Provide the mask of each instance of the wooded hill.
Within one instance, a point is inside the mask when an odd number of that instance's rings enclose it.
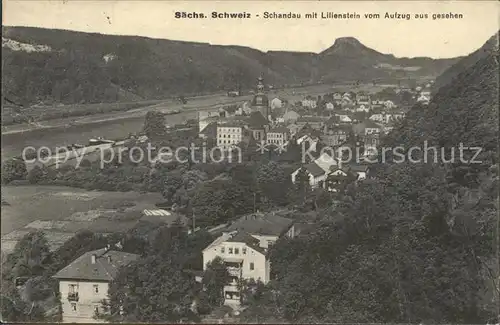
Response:
[[[277,51],[263,52],[244,46],[222,46],[209,44],[156,39],[132,36],[116,36],[60,30],[20,27],[2,27],[2,63],[3,69],[2,88],[5,97],[14,102],[27,105],[39,103],[90,103],[162,98],[178,94],[196,94],[237,88],[248,89],[253,88],[257,77],[262,74],[268,83],[278,86],[337,81],[366,81],[371,82],[375,79],[391,80],[437,76],[458,59],[397,58],[389,54],[383,54],[368,48],[352,37],[340,38],[329,48],[319,54]]]

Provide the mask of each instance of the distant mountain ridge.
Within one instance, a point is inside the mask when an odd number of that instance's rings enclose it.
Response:
[[[2,27],[2,59],[3,71],[2,88],[11,101],[24,103],[28,105],[36,104],[110,102],[135,98],[153,99],[182,94],[196,94],[237,88],[248,89],[253,88],[256,78],[262,74],[268,83],[280,86],[339,81],[357,81],[390,80],[427,77],[436,77],[459,59],[397,58],[390,54],[383,54],[367,47],[352,37],[338,38],[331,47],[320,53],[276,51],[264,52],[244,46],[227,46],[129,36],[120,36],[26,27]]]

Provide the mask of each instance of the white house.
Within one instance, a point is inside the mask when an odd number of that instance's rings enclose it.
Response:
[[[302,99],[301,105],[302,103],[302,107],[313,109],[315,109],[317,107],[317,103],[315,99],[307,98],[303,100]]]
[[[347,123],[351,123],[352,121],[352,120],[349,113],[345,111],[340,111],[333,114],[338,117],[340,122]]]
[[[103,312],[102,301],[108,298],[108,292],[109,284],[115,277],[120,267],[123,267],[139,258],[139,255],[113,250],[108,247],[103,249],[87,252],[58,272],[53,277],[59,281],[59,288],[62,310],[62,323],[96,323],[103,322],[93,318]]]
[[[300,115],[296,112],[292,110],[288,110],[283,116],[283,122],[289,124],[287,123],[292,123],[296,121],[300,118]]]
[[[289,130],[285,127],[274,127],[276,128],[272,128],[267,132],[266,136],[266,140],[267,144],[275,144],[275,145],[283,147],[284,146],[288,143],[289,139]]]
[[[394,102],[390,100],[386,100],[383,105],[388,109],[391,109],[396,107],[395,103]]]
[[[356,113],[357,112],[368,112],[370,111],[370,107],[368,103],[368,105],[363,104],[361,104],[359,105],[355,108]]]
[[[360,105],[366,105],[366,106],[370,105],[371,100],[369,95],[362,93],[358,93],[356,97],[357,104]]]
[[[323,185],[326,179],[327,175],[324,170],[324,169],[317,165],[316,163],[312,162],[298,169],[291,174],[292,183],[296,184],[297,180],[297,176],[303,167],[308,177],[309,184],[311,188],[323,187]]]
[[[417,103],[418,102],[422,104],[428,104],[430,101],[430,97],[422,95],[423,94],[420,94],[417,99]]]
[[[210,124],[214,122],[217,122],[220,117],[220,113],[219,110],[215,110],[217,111],[202,111],[198,112],[198,122],[199,126],[198,131],[201,132]]]
[[[217,146],[225,150],[229,149],[241,143],[247,134],[246,129],[243,123],[239,122],[229,123],[221,124],[217,125],[217,136],[216,134],[217,142]]]
[[[283,101],[281,99],[276,97],[270,101],[270,107],[272,110],[281,108],[282,106],[283,108]]]
[[[265,214],[258,213],[256,214],[246,215],[235,221],[224,231],[222,235],[215,240],[203,250],[203,257],[204,271],[207,267],[208,263],[212,261],[217,257],[221,258],[224,262],[228,270],[230,277],[229,283],[224,287],[225,304],[237,306],[241,304],[241,299],[240,290],[238,286],[238,281],[242,279],[259,281],[265,284],[270,281],[271,267],[268,254],[268,250],[280,237],[285,236],[292,238],[295,236],[295,228],[293,224],[293,220],[271,213]]]
[[[361,165],[355,164],[350,166],[350,169],[358,175],[357,180],[362,180],[366,179],[369,169],[370,168],[366,165]]]
[[[308,176],[309,180],[309,184],[312,188],[323,187],[326,179],[332,167],[339,166],[341,165],[341,161],[333,157],[326,153],[324,153],[313,162],[303,166],[304,167],[299,168],[291,174],[292,183],[296,183],[297,179],[296,178],[298,173],[304,168]]]
[[[325,105],[326,110],[334,110],[334,104],[330,102],[327,102]]]
[[[384,112],[379,114],[374,114],[369,117],[369,120],[374,121],[381,123],[388,123],[391,119],[391,115]]]

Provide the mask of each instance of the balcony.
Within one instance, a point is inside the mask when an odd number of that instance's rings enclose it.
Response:
[[[238,282],[234,280],[232,281],[231,281],[224,286],[224,291],[237,292],[239,292],[238,283]]]
[[[74,292],[76,293],[68,293],[68,301],[75,302],[76,302],[80,299],[79,298],[78,292]]]
[[[227,267],[228,273],[232,276],[240,277],[242,272],[242,268],[240,267]]]

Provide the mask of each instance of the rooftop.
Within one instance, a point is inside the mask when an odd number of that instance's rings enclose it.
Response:
[[[325,122],[327,118],[319,116],[302,116],[297,119],[297,122],[306,122],[304,123],[312,122],[314,123]]]
[[[289,132],[288,128],[284,127],[274,127],[276,128],[272,128],[267,132],[270,133],[287,133]]]
[[[367,128],[381,128],[381,126],[374,122],[370,120],[367,120],[363,122],[366,129]]]
[[[108,250],[104,248],[85,253],[57,273],[53,278],[62,279],[89,280],[94,281],[110,281],[114,279],[120,267],[124,266],[134,261],[139,258],[139,255],[112,250]]]
[[[248,119],[249,126],[252,128],[261,128],[269,124],[267,118],[263,116],[261,112],[260,111],[256,111],[251,113]]]
[[[245,215],[238,219],[228,226],[227,231],[233,231],[246,232],[253,235],[264,235],[279,236],[290,228],[293,224],[293,220],[279,216],[273,213],[269,213],[265,214],[261,213],[254,213],[256,214]]]
[[[312,174],[315,177],[325,174],[325,171],[317,164],[313,162],[304,166],[308,172]]]

